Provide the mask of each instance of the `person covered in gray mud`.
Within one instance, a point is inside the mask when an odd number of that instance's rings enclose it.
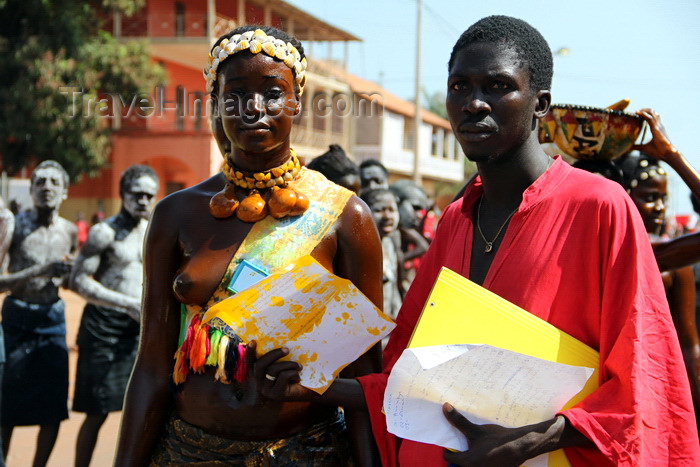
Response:
[[[56,441],[61,421],[68,417],[67,399],[68,393],[68,349],[66,343],[65,306],[58,293],[59,288],[67,280],[78,244],[77,229],[74,223],[59,216],[58,209],[67,196],[69,176],[60,164],[52,160],[46,160],[37,165],[30,178],[30,191],[34,206],[12,217],[3,215],[0,231],[4,230],[11,240],[0,245],[0,258],[8,257],[7,273],[0,276],[0,292],[10,291],[3,301],[2,314],[6,359],[2,384],[2,410],[0,420],[2,427],[2,447],[7,456],[14,426],[40,425],[33,466],[41,466],[46,464]]]
[[[73,410],[87,414],[79,432],[76,445],[76,466],[89,466],[99,432],[109,412],[121,410],[125,391],[134,362],[138,345],[143,271],[143,245],[148,219],[158,191],[159,181],[153,169],[144,165],[133,165],[125,170],[120,181],[121,208],[119,213],[91,227],[86,242],[81,250],[71,275],[71,287],[87,300],[82,317],[77,340],[79,351]]]

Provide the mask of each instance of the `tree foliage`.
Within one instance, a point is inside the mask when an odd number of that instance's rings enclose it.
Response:
[[[443,92],[436,92],[431,94],[423,87],[423,101],[425,102],[423,106],[432,112],[447,120],[448,118],[447,114],[445,101],[446,97]]]
[[[110,149],[111,121],[87,105],[100,93],[131,95],[148,90],[163,81],[164,71],[151,61],[145,43],[137,41],[120,42],[101,29],[98,14],[88,2],[73,0],[58,2],[47,0],[0,0],[0,111],[0,154],[2,158],[2,169],[12,174],[28,165],[48,159],[56,160],[63,165],[74,181],[84,174],[92,175],[105,165]],[[102,0],[100,11],[134,12],[144,4],[143,0]]]

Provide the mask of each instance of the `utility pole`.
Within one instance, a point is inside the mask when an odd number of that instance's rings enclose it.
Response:
[[[420,158],[420,150],[419,146],[420,140],[419,135],[420,133],[422,108],[421,99],[421,74],[420,70],[421,64],[421,20],[422,0],[417,0],[417,6],[416,40],[415,53],[416,60],[415,69],[415,104],[414,127],[414,157],[413,180],[417,185],[422,185],[422,181],[419,164]]]

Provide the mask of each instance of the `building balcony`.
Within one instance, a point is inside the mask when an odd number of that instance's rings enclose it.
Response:
[[[210,38],[208,35],[208,23],[206,10],[201,12],[169,13],[160,13],[140,14],[129,17],[122,17],[118,15],[114,15],[104,18],[104,28],[112,33],[115,37],[128,38],[138,38],[178,40],[188,39],[205,40],[208,44],[211,39],[215,38],[236,27],[238,23],[233,19],[219,14],[215,15],[214,23]]]

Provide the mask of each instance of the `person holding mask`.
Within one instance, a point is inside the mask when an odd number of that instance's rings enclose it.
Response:
[[[274,375],[257,376],[260,370],[253,355],[245,355],[245,343],[200,321],[207,308],[235,293],[234,271],[244,262],[272,274],[309,253],[328,270],[353,282],[371,301],[381,308],[382,272],[380,240],[368,209],[353,193],[326,180],[321,174],[301,166],[289,142],[294,117],[301,111],[301,95],[305,81],[306,60],[301,43],[280,30],[268,27],[243,26],[216,40],[204,74],[214,107],[212,127],[221,149],[225,149],[223,171],[193,187],[173,193],[156,206],[147,230],[144,262],[145,275],[141,339],[135,366],[127,391],[115,463],[120,466],[219,463],[229,465],[268,465],[271,461],[307,465],[370,465],[375,449],[366,413],[352,408],[297,401],[278,402],[262,396],[260,384],[273,385]],[[370,373],[379,369],[379,343],[341,372],[348,378]],[[254,341],[247,344],[254,351]]]

